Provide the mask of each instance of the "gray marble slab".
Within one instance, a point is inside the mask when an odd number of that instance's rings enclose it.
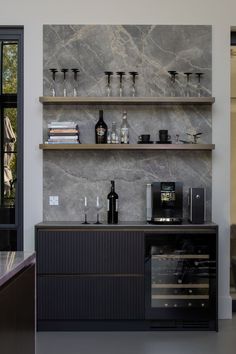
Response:
[[[18,252],[0,252],[0,287],[8,281],[24,268],[30,265],[35,263],[35,253],[33,252],[22,252],[16,251]]]
[[[110,190],[110,180],[115,180],[117,192],[119,196],[119,221],[146,221],[146,184],[155,181],[184,181],[184,218],[187,218],[187,195],[189,187],[206,187],[207,197],[207,220],[211,220],[211,152],[163,151],[81,151],[78,155],[77,151],[44,151],[44,158],[44,221],[52,220],[79,221],[83,220],[83,200],[86,195],[90,206],[88,213],[89,220],[96,221],[96,196],[100,196],[103,206],[101,213],[101,219],[106,222],[106,197]],[[48,195],[59,196],[59,206],[48,206]]]
[[[130,95],[131,81],[128,72],[136,69],[139,73],[137,81],[137,96],[165,96],[170,94],[170,83],[168,70],[175,70],[179,72],[177,83],[176,94],[183,97],[186,80],[184,72],[204,72],[202,83],[204,96],[211,96],[212,42],[211,26],[132,25],[44,25],[43,34],[44,61],[43,65],[44,75],[44,95],[50,95],[51,75],[48,68],[79,68],[79,96],[105,96],[105,82],[104,70],[124,70],[126,74],[124,82],[124,96]],[[89,213],[90,220],[95,220],[96,216],[95,204],[97,195],[101,197],[103,202],[102,219],[106,221],[106,199],[110,186],[110,180],[114,179],[119,197],[119,221],[145,221],[145,184],[155,181],[182,181],[184,185],[184,217],[187,218],[187,192],[189,187],[205,187],[207,192],[207,219],[211,221],[211,152],[197,151],[79,151],[44,151],[43,177],[44,181],[43,192],[43,217],[45,221],[54,220],[81,221],[83,217],[82,200],[86,194],[91,206]],[[103,108],[105,121],[110,128],[112,123],[116,121],[118,130],[121,123],[123,110],[127,110],[130,133],[130,143],[136,143],[140,134],[150,134],[153,141],[158,140],[158,130],[167,128],[174,143],[177,135],[184,140],[188,139],[187,133],[203,132],[199,143],[212,143],[212,115],[211,106],[204,105],[140,106],[110,106],[102,105],[92,106],[86,105],[56,106],[50,105],[43,108],[43,138],[47,140],[47,124],[52,121],[75,121],[80,127],[80,139],[82,143],[95,143],[94,127],[98,119],[98,110]],[[57,94],[62,96],[62,72],[57,74]],[[113,95],[118,95],[118,77],[114,75],[112,82]],[[49,206],[49,198],[51,196],[59,196],[59,206]],[[68,93],[72,96],[72,72],[68,76],[67,85]],[[196,95],[196,77],[191,78],[191,94]]]

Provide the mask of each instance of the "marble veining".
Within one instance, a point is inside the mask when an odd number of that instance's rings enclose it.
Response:
[[[35,263],[35,253],[33,252],[22,252],[19,251],[15,252],[0,252],[0,287],[14,276],[21,270],[29,265],[33,263]]]
[[[124,80],[124,96],[130,96],[131,82],[128,71],[138,70],[137,88],[137,96],[169,96],[170,90],[169,69],[178,71],[176,94],[183,97],[186,83],[184,72],[204,72],[202,83],[204,96],[211,95],[212,42],[211,37],[211,26],[127,25],[44,25],[43,32],[44,64],[43,62],[44,76],[43,95],[50,95],[51,79],[49,68],[79,68],[79,96],[104,96],[106,83],[104,70],[123,70],[127,73]],[[120,201],[119,220],[124,221],[145,221],[145,184],[154,181],[184,181],[184,216],[187,217],[187,192],[189,187],[205,187],[207,192],[207,219],[211,220],[211,152],[183,151],[44,151],[44,165],[43,169],[44,183],[43,189],[44,221],[79,221],[83,219],[82,200],[86,194],[91,205],[89,212],[89,220],[95,221],[95,204],[97,194],[103,199],[102,219],[106,220],[106,197],[110,187],[110,180],[115,179]],[[151,140],[157,141],[159,129],[168,129],[172,142],[176,142],[176,134],[183,140],[189,139],[187,133],[202,132],[200,143],[212,143],[212,115],[211,106],[204,105],[144,106],[109,106],[103,105],[91,106],[87,105],[79,106],[43,106],[43,139],[47,140],[47,124],[52,121],[74,120],[79,125],[81,143],[95,143],[94,127],[98,119],[98,109],[104,109],[104,120],[110,128],[113,121],[120,127],[123,109],[127,111],[130,128],[130,143],[136,143],[140,134],[151,134]],[[118,79],[115,74],[112,78],[112,95],[118,96]],[[48,206],[49,195],[59,195],[59,206]],[[62,96],[62,73],[57,73],[57,93]],[[72,95],[73,79],[71,71],[68,76],[67,85],[68,94]],[[196,94],[196,79],[193,75],[190,83],[192,95]]]

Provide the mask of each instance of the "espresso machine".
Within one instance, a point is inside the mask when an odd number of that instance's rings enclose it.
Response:
[[[154,182],[150,184],[147,184],[146,195],[146,199],[147,209],[146,207],[147,215],[147,222],[155,224],[178,224],[182,223],[183,215],[183,182]]]

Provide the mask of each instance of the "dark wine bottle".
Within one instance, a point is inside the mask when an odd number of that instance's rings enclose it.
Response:
[[[111,181],[111,192],[108,194],[107,199],[107,210],[108,224],[117,224],[118,222],[118,195],[115,191],[115,182],[113,181]]]
[[[103,119],[103,110],[99,110],[99,119],[95,126],[95,140],[96,144],[106,144],[107,142],[107,126]]]

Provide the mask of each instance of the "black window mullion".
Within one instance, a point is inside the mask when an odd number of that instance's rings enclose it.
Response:
[[[0,146],[1,152],[5,151],[4,150],[4,109],[2,105],[0,103],[0,117],[1,121],[0,128],[0,141],[1,139]],[[1,187],[1,192],[0,205],[2,206],[4,202],[4,155],[5,154],[1,153],[1,184],[0,189]]]
[[[3,90],[2,85],[3,79],[2,81],[3,69],[3,43],[4,42],[0,41],[0,95],[2,95]]]
[[[17,108],[17,139],[15,151],[14,151],[17,155],[17,167],[16,174],[17,182],[15,200],[15,224],[0,224],[0,230],[16,230],[17,234],[17,250],[23,250],[23,26],[0,26],[0,42],[1,48],[0,67],[1,71],[0,84],[0,113],[1,123],[0,122],[1,149],[2,153],[4,149],[4,110],[7,108]],[[3,59],[2,61],[3,53],[3,47],[2,42],[11,42],[9,44],[17,44],[17,92],[12,94],[3,94],[3,83],[2,79]],[[1,199],[4,199],[4,152],[1,155],[1,171],[3,174],[1,177]]]

